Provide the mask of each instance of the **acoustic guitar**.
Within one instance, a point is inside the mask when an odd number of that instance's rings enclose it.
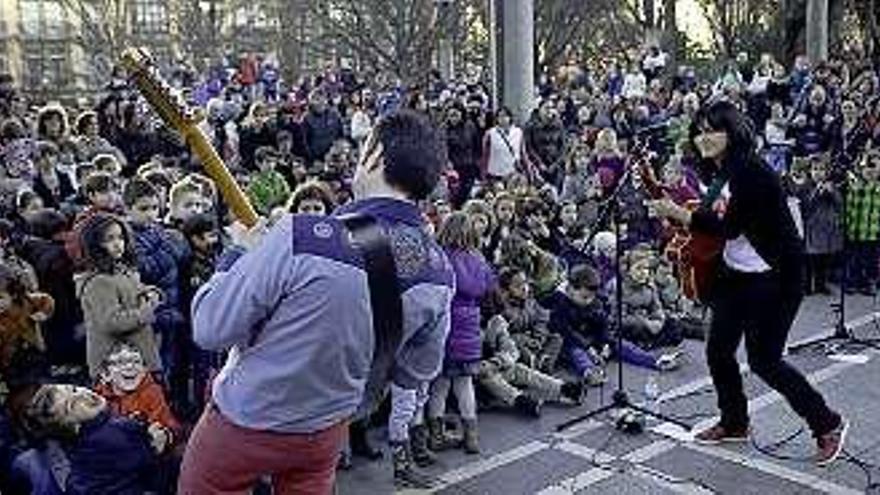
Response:
[[[673,263],[683,294],[690,299],[705,303],[710,293],[721,258],[725,240],[719,237],[693,232],[680,225],[670,224],[668,233],[671,238],[664,250],[664,255]],[[657,178],[649,161],[645,158],[637,160],[636,168],[641,176],[646,191],[654,200],[669,198],[669,194],[664,186]],[[700,208],[705,201],[712,201],[716,198],[686,201],[683,206],[692,212]]]
[[[207,174],[216,184],[223,198],[236,218],[248,228],[257,224],[258,217],[254,209],[213,147],[209,139],[200,125],[204,117],[202,113],[191,107],[184,99],[180,93],[164,80],[149,53],[141,48],[129,48],[123,51],[120,61],[143,96],[164,122],[179,133],[200,162]]]

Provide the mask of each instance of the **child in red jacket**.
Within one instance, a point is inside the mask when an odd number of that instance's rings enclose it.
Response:
[[[99,382],[95,387],[95,391],[106,399],[109,409],[118,415],[138,418],[146,422],[151,430],[157,430],[165,435],[165,442],[159,452],[165,451],[180,435],[181,425],[171,412],[162,389],[155,381],[147,370],[142,356],[138,349],[124,342],[120,342],[114,345],[103,364],[103,370]]]

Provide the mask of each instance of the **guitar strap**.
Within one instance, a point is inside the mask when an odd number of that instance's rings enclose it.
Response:
[[[390,382],[396,355],[402,341],[403,329],[403,316],[396,264],[389,240],[382,227],[372,217],[359,214],[349,214],[338,217],[350,233],[354,245],[363,256],[369,289],[374,338],[374,353],[359,412],[369,414],[376,410],[384,398]]]
[[[700,208],[709,208],[719,196],[727,183],[727,177],[719,175],[713,179],[709,186],[700,203]]]

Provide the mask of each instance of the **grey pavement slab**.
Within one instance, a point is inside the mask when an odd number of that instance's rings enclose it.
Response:
[[[694,479],[707,486],[717,493],[745,495],[787,494],[809,495],[823,493],[806,486],[781,479],[775,476],[751,469],[736,463],[695,452],[683,447],[677,447],[672,450],[647,461],[646,465],[681,479]]]
[[[509,495],[534,493],[558,481],[574,475],[584,469],[586,460],[561,451],[548,449],[540,452],[526,459],[509,464],[441,491],[439,493],[443,495],[478,494],[504,494]]]

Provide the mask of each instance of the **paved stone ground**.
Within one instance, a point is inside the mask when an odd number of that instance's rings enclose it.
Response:
[[[702,447],[679,437],[683,431],[673,428],[665,435],[652,430],[637,436],[627,436],[614,431],[607,415],[580,424],[562,433],[555,433],[555,426],[609,401],[616,379],[614,374],[603,395],[592,388],[584,407],[547,406],[541,419],[531,420],[500,412],[484,413],[480,415],[481,456],[467,456],[461,452],[442,453],[439,464],[429,471],[445,481],[434,493],[446,495],[513,495],[718,493],[727,494],[810,494],[817,493],[852,494],[865,493],[866,473],[850,462],[840,462],[825,470],[798,459],[813,455],[814,441],[806,430],[776,452],[794,460],[781,460],[763,454],[748,444],[726,447]],[[867,462],[880,466],[880,355],[871,350],[845,349],[840,352],[861,353],[870,359],[863,365],[831,359],[820,347],[789,355],[790,361],[809,376],[830,403],[852,421],[847,450]],[[665,398],[659,406],[661,412],[678,417],[689,417],[689,423],[704,426],[713,420],[715,396],[710,386],[701,343],[689,342],[687,360],[680,370],[658,377]],[[745,379],[756,443],[767,446],[797,432],[802,423],[781,398],[748,372]],[[340,495],[369,495],[393,493],[390,463],[358,463],[354,470],[340,475],[339,490]],[[836,318],[830,308],[833,297],[812,297],[804,301],[789,342],[828,333]],[[864,322],[875,312],[880,312],[880,300],[855,295],[848,300],[846,320],[861,325],[854,331],[859,336],[880,338],[880,323]],[[650,372],[626,366],[625,385],[634,401],[642,401],[644,384]],[[692,389],[697,392],[680,398],[670,397]],[[873,469],[874,481],[880,481],[880,468]],[[649,422],[649,430],[653,427],[664,426]]]

